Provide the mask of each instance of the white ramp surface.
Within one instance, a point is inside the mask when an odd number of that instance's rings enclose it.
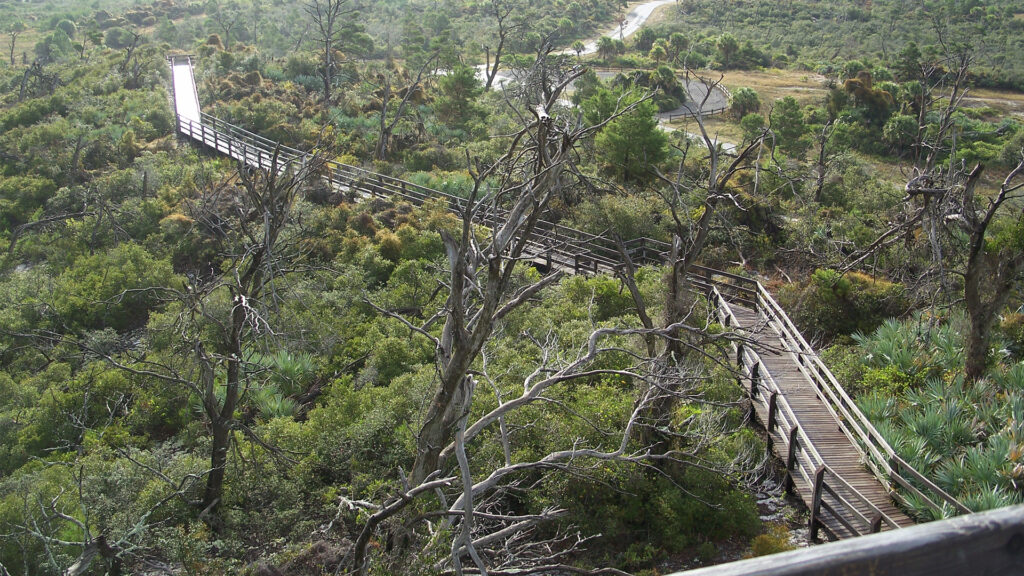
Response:
[[[180,120],[187,120],[198,123],[201,119],[200,108],[192,68],[190,61],[174,62],[172,70],[176,111]]]

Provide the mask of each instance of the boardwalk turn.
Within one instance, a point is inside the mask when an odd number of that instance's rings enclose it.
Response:
[[[694,288],[706,294],[724,326],[748,337],[747,344],[735,347],[738,370],[751,398],[753,408],[769,434],[775,454],[786,464],[791,485],[809,507],[812,540],[821,532],[831,540],[908,526],[914,522],[893,503],[901,498],[896,486],[943,514],[971,512],[902,460],[867,420],[765,288],[754,279],[694,265],[689,278]],[[173,74],[178,133],[252,167],[283,169],[290,163],[305,162],[307,155],[200,112],[190,56],[169,57]],[[619,247],[608,239],[541,220],[530,243],[530,257],[547,267],[582,274],[617,271],[622,266]],[[388,176],[329,161],[324,176],[332,187],[361,196],[392,196],[420,205],[427,201],[445,200],[452,211],[460,212],[463,199]],[[626,243],[625,249],[636,264],[660,264],[666,262],[669,245],[642,237]],[[480,224],[491,225],[506,216],[498,207],[476,214]]]

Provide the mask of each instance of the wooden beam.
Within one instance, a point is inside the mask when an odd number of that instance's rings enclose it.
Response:
[[[1024,504],[991,511],[964,516],[812,547],[800,550],[689,571],[684,576],[806,576],[827,574],[840,575],[904,576],[1004,575],[1024,574]]]

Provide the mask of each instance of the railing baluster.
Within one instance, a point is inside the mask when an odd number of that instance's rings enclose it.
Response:
[[[825,466],[821,465],[815,470],[812,500],[812,504],[810,508],[809,531],[809,538],[811,542],[817,542],[820,523],[819,517],[821,508],[822,498],[822,491],[824,483]]]
[[[876,513],[874,517],[871,522],[870,533],[877,533],[881,531],[881,527],[883,519],[883,517],[880,513]]]
[[[799,425],[794,422],[790,431],[788,441],[788,451],[786,463],[787,474],[786,479],[786,487],[787,492],[793,491],[794,486],[793,471],[795,466],[798,464],[797,457],[798,443]]]

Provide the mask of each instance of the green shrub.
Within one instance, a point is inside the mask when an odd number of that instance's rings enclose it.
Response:
[[[832,270],[820,269],[814,272],[802,289],[794,287],[779,291],[779,296],[784,309],[795,311],[794,318],[801,329],[827,339],[833,339],[838,336],[872,331],[886,319],[904,314],[909,304],[903,285],[857,272],[840,274]]]
[[[795,548],[789,541],[789,532],[785,525],[777,524],[771,526],[768,532],[755,537],[751,544],[751,554],[755,557],[763,556],[788,551]]]
[[[710,563],[718,556],[718,547],[712,542],[704,542],[697,547],[697,557],[704,563]]]
[[[1015,358],[1019,359],[1024,357],[1024,314],[1018,313],[1012,313],[1005,316],[1000,324],[1000,331],[1005,339],[1008,341],[1008,349]]]
[[[119,331],[144,325],[151,308],[160,302],[161,288],[177,285],[170,263],[165,260],[155,258],[139,245],[125,243],[105,252],[79,258],[57,279],[53,307],[58,314],[74,326],[97,329],[109,327]]]

